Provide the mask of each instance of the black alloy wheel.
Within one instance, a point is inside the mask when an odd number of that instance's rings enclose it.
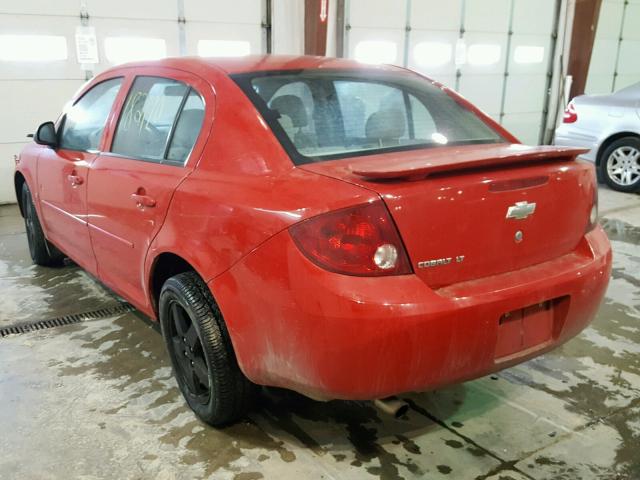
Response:
[[[209,376],[209,366],[199,337],[193,322],[183,307],[176,301],[172,301],[169,307],[170,325],[169,333],[175,357],[176,369],[176,374],[186,387],[189,395],[200,403],[207,403],[211,394]]]
[[[171,359],[178,385],[187,403],[199,418],[210,425],[219,426],[232,422],[242,417],[248,409],[254,395],[256,386],[247,379],[239,368],[233,347],[228,334],[223,316],[206,283],[194,271],[177,274],[165,282],[160,293],[159,306],[159,319],[166,346]]]

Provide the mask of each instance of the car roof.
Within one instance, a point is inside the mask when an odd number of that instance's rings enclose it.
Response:
[[[230,75],[234,74],[267,71],[313,69],[349,69],[385,71],[402,71],[402,68],[390,65],[374,65],[364,64],[353,60],[338,58],[313,56],[267,55],[251,55],[240,57],[182,57],[168,58],[154,61],[136,62],[120,65],[114,68],[130,68],[148,66],[176,68],[184,70],[198,70],[206,67],[224,71]]]

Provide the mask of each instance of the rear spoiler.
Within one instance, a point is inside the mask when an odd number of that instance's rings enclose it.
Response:
[[[352,173],[369,180],[400,179],[417,179],[438,173],[446,173],[464,170],[512,165],[516,164],[549,161],[572,161],[579,155],[586,153],[589,149],[567,147],[545,146],[529,146],[518,144],[492,144],[484,145],[440,147],[426,150],[416,150],[410,155],[403,155],[399,158],[394,160],[391,154],[377,156],[369,160],[354,162],[351,166]]]

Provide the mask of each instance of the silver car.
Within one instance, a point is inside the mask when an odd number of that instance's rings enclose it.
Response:
[[[640,191],[640,82],[612,94],[606,95],[584,95],[574,98],[567,107],[564,114],[563,122],[555,133],[555,144],[565,146],[579,146],[591,149],[581,157],[595,163],[599,179],[605,182],[613,189],[625,192],[633,192]]]

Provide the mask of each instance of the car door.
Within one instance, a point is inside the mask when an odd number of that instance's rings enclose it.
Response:
[[[92,273],[96,274],[96,264],[91,245],[87,224],[87,175],[89,167],[97,156],[100,149],[106,122],[123,81],[122,77],[105,80],[95,85],[80,97],[62,116],[58,128],[58,148],[44,148],[39,156],[37,171],[39,199],[43,223],[48,239],[81,266]]]
[[[210,126],[210,120],[205,121],[205,100],[200,91],[206,88],[199,78],[167,69],[163,69],[135,77],[124,101],[110,143],[110,151],[101,153],[90,166],[88,200],[88,225],[98,269],[98,276],[105,283],[140,308],[148,306],[144,276],[144,260],[150,244],[163,224],[173,193],[180,183],[192,170],[203,143],[200,139],[203,124]],[[207,112],[212,114],[212,92],[208,92]]]

